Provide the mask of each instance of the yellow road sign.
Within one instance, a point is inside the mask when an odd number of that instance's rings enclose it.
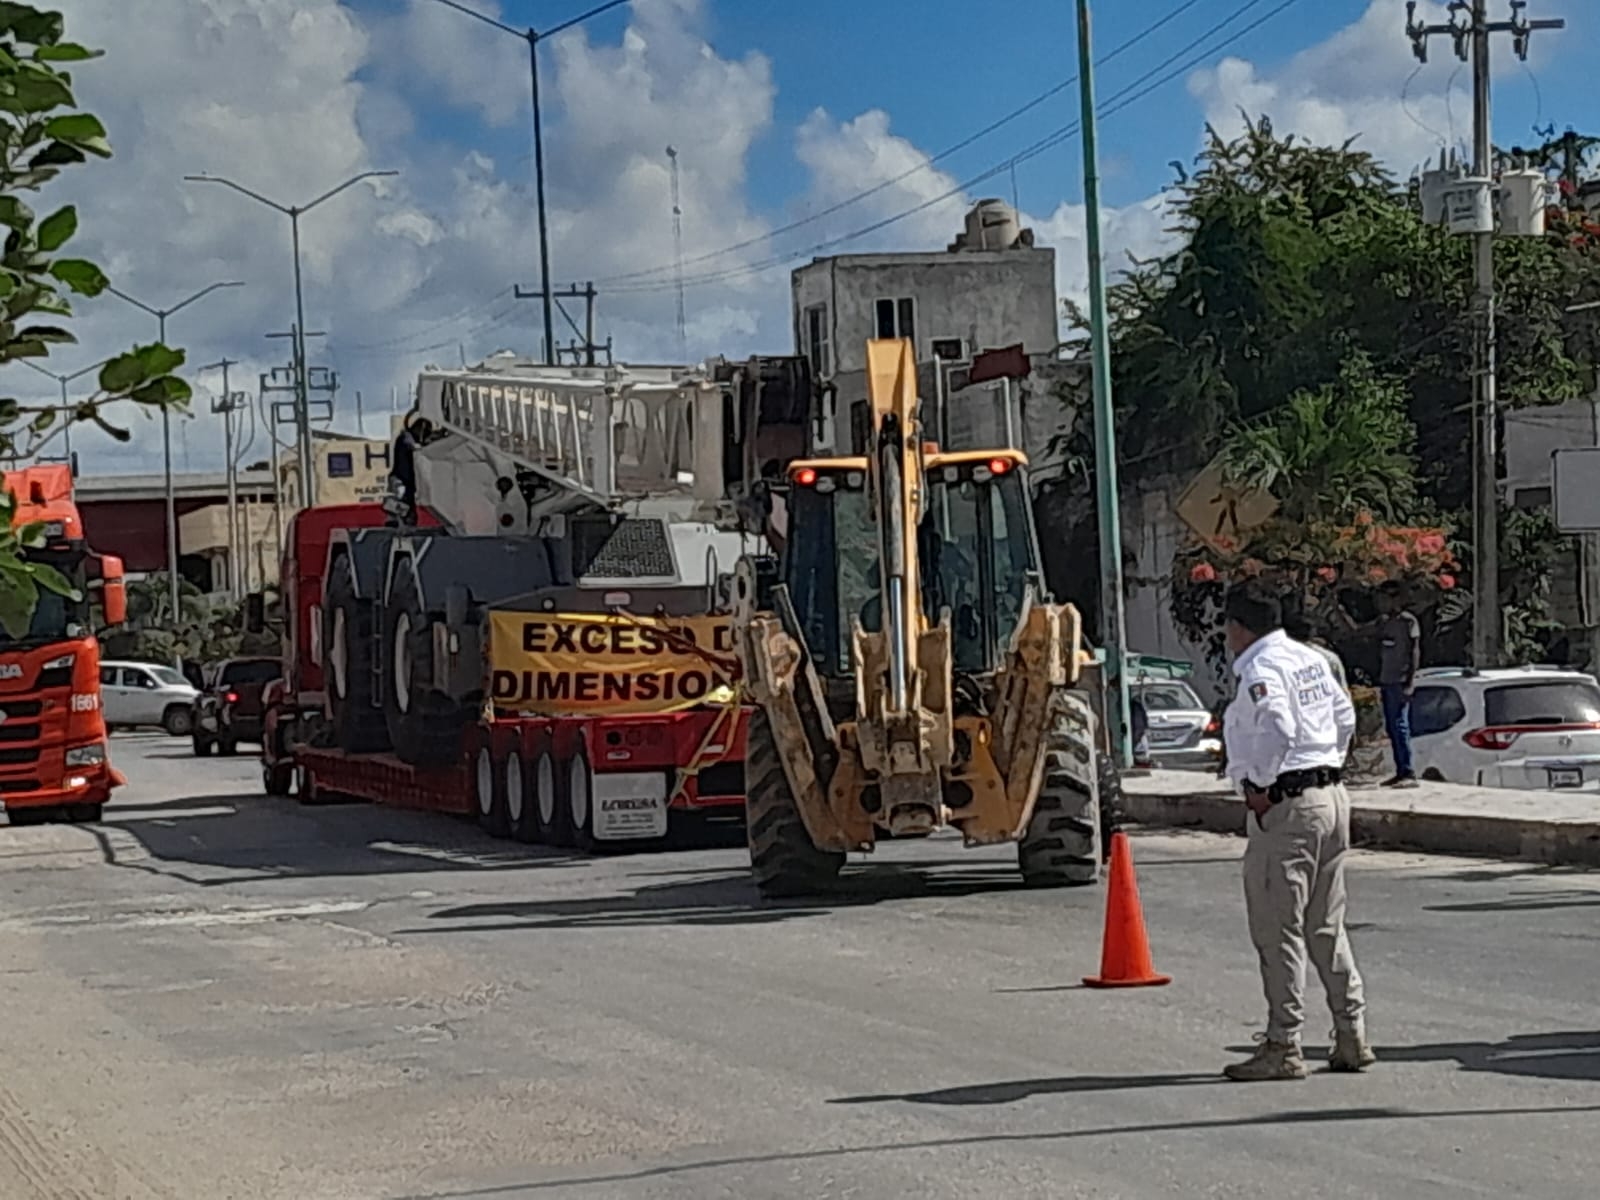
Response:
[[[1200,472],[1179,498],[1175,511],[1203,542],[1220,551],[1229,552],[1239,549],[1247,534],[1265,524],[1278,511],[1278,501],[1268,492],[1234,486],[1227,481],[1220,456]]]

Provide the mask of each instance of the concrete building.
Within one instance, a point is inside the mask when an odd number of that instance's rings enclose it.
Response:
[[[276,470],[265,462],[239,472],[234,530],[230,531],[227,477],[223,471],[177,473],[174,478],[180,574],[205,592],[221,592],[229,589],[231,549],[237,542],[240,578],[245,590],[256,590],[277,578],[283,524],[300,505],[299,467],[292,449],[279,454]],[[88,540],[97,550],[121,556],[133,576],[166,571],[168,556],[165,516],[165,480],[161,473],[81,477],[75,488]],[[386,492],[391,442],[314,430],[318,504],[378,503]]]
[[[848,450],[851,405],[865,398],[865,343],[872,338],[906,337],[914,341],[925,401],[934,397],[935,346],[959,350],[953,359],[944,354],[952,394],[948,441],[952,447],[1005,444],[1008,426],[1039,469],[1056,423],[1054,392],[1062,369],[1055,359],[1060,338],[1054,250],[1035,246],[1031,230],[1021,229],[1014,209],[1000,200],[983,200],[972,210],[960,235],[945,250],[835,256],[816,260],[792,273],[792,302],[796,353],[807,357],[818,380],[832,389],[831,411],[825,415],[819,450]],[[1011,392],[1010,422],[999,384],[964,387],[965,369],[976,353],[1021,345],[1034,374]]]

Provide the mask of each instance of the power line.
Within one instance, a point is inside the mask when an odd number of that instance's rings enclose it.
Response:
[[[606,284],[644,279],[702,263],[775,239],[826,218],[890,188],[977,143],[1076,85],[1079,76],[1074,74],[970,135],[898,174],[824,208],[764,234],[687,259],[681,264],[664,264],[599,280]],[[1198,5],[1202,0],[1185,0],[1166,15],[1111,50],[1097,61],[1097,65],[1105,65],[1150,37],[1184,13]],[[1250,0],[1241,12],[1262,1]]]
[[[509,286],[486,300],[470,305],[447,317],[441,319],[416,331],[370,342],[352,344],[345,349],[353,351],[371,351],[402,347],[405,343],[429,336],[438,330],[479,313],[510,295],[512,290]]]
[[[782,253],[764,261],[686,278],[685,286],[706,286],[756,275],[869,235],[970,191],[973,187],[1055,147],[1079,133],[1079,120],[1061,127],[1012,156],[936,196],[856,230],[792,252]],[[1097,112],[1102,119],[1121,111],[1229,47],[1301,1],[1282,0],[1276,6],[1216,44],[1200,51],[1169,71],[1162,72],[1265,0],[1248,0],[1230,14],[1107,99]],[[676,285],[642,283],[607,290],[635,294],[660,292]]]

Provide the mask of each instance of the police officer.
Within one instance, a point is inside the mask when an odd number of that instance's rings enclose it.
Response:
[[[1363,986],[1345,930],[1345,858],[1350,845],[1350,802],[1342,781],[1342,767],[1355,726],[1355,712],[1348,694],[1336,683],[1323,656],[1284,634],[1280,602],[1255,583],[1234,586],[1225,600],[1226,636],[1238,681],[1237,692],[1224,717],[1229,777],[1242,788],[1248,808],[1249,840],[1242,865],[1250,933],[1258,953],[1268,1011],[1268,1027],[1254,1055],[1225,1069],[1227,1078],[1243,1081],[1302,1079],[1308,1072],[1299,1046],[1304,1015],[1304,975],[1308,955],[1323,982],[1336,1029],[1329,1067],[1336,1071],[1363,1071],[1376,1060],[1365,1038]]]

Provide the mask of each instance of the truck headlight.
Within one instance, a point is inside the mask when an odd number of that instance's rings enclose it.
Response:
[[[47,671],[72,668],[75,661],[75,655],[69,652],[43,664],[43,670]]]
[[[65,766],[70,767],[80,767],[102,765],[106,760],[106,748],[104,742],[98,742],[93,744],[67,749],[65,757]]]

